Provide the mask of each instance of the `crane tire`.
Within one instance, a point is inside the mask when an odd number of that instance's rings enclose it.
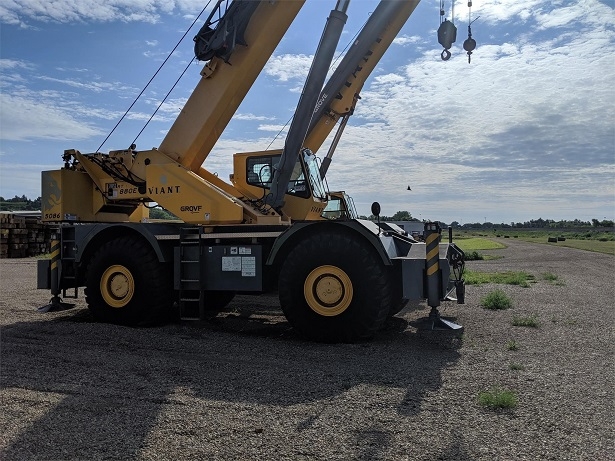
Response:
[[[408,305],[409,301],[408,299],[402,299],[399,299],[391,305],[390,309],[387,316],[391,317],[395,315],[400,312]]]
[[[150,245],[144,240],[131,236],[125,236],[106,242],[91,258],[87,268],[85,295],[87,305],[96,320],[110,323],[133,326],[142,323],[152,323],[167,320],[171,313],[173,291],[171,274],[169,265],[160,262]]]
[[[322,342],[354,342],[368,340],[383,326],[390,308],[392,292],[392,283],[390,272],[369,242],[359,235],[345,231],[326,230],[312,235],[295,246],[287,256],[281,268],[278,288],[281,307],[290,324],[307,339]]]
[[[235,296],[235,291],[205,291],[205,309],[212,312],[216,312],[220,311],[226,307],[227,305],[231,303]]]

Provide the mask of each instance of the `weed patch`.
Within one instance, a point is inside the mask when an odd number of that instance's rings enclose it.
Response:
[[[507,284],[520,286],[525,288],[530,287],[529,282],[535,282],[535,277],[532,275],[523,271],[517,271],[519,272],[512,271],[491,273],[465,270],[464,275],[465,283],[468,285],[476,285],[488,283]]]
[[[565,284],[558,276],[554,274],[549,272],[546,272],[541,274],[542,279],[555,285],[560,286],[564,286]]]
[[[481,254],[477,251],[471,251],[465,253],[465,259],[466,261],[483,260],[484,258],[482,254]]]
[[[515,408],[518,403],[518,398],[514,392],[496,387],[488,391],[479,392],[478,401],[481,406],[496,409],[504,409]]]
[[[520,348],[519,347],[518,343],[514,340],[510,340],[507,344],[507,350],[512,351],[516,351]]]
[[[520,371],[525,369],[525,368],[522,364],[514,363],[510,363],[509,365],[509,369],[515,371]]]
[[[539,326],[538,315],[536,314],[525,316],[514,316],[512,321],[512,325],[515,326],[528,327],[532,327],[536,328]]]
[[[487,295],[481,299],[481,306],[486,309],[493,310],[499,310],[508,309],[512,307],[512,301],[508,295],[501,290],[495,290]]]

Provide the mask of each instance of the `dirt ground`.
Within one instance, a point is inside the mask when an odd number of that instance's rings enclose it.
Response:
[[[468,286],[465,305],[451,305],[442,312],[466,327],[461,339],[442,332],[418,332],[410,322],[427,314],[428,308],[406,309],[389,321],[386,328],[370,343],[327,345],[306,342],[298,338],[280,313],[275,296],[239,297],[213,321],[175,324],[152,328],[130,328],[94,323],[81,297],[73,310],[43,315],[35,310],[51,298],[47,290],[36,290],[36,261],[31,259],[0,260],[0,460],[92,460],[96,459],[165,460],[192,459],[233,460],[615,460],[613,308],[615,263],[614,256],[509,240],[506,249],[483,252],[503,257],[497,260],[468,262],[469,269],[490,271],[525,270],[538,279],[530,288],[504,285]],[[496,387],[513,391],[519,399],[516,409],[492,410],[478,405],[478,393]],[[514,300],[512,310],[490,311],[480,308],[480,298],[499,287]],[[512,317],[537,314],[539,328],[512,327]],[[558,276],[559,284],[542,279],[544,272]],[[518,350],[509,350],[509,341],[515,341]]]

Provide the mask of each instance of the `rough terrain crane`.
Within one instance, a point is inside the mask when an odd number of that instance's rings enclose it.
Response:
[[[449,233],[448,243],[441,243],[441,228],[431,223],[426,225],[426,243],[419,243],[378,223],[354,219],[321,220],[328,198],[321,168],[313,152],[318,150],[340,117],[342,128],[353,109],[364,81],[419,1],[382,0],[331,78],[322,86],[346,19],[347,1],[339,0],[327,21],[283,150],[236,154],[230,185],[205,169],[202,164],[301,7],[304,1],[220,1],[195,39],[196,56],[206,62],[198,84],[158,149],[139,151],[133,146],[127,150],[82,154],[76,150],[64,151],[62,169],[42,172],[43,221],[59,223],[57,239],[52,242],[52,259],[39,262],[38,287],[51,290],[53,298],[45,310],[63,305],[59,294],[85,286],[86,303],[96,319],[123,324],[157,321],[177,314],[182,318],[202,318],[229,303],[236,293],[253,294],[277,291],[282,309],[292,326],[309,339],[324,341],[355,341],[370,338],[406,299],[425,300],[432,309],[426,327],[460,327],[440,319],[437,307],[455,290],[458,302],[463,302],[463,252],[455,246]],[[175,222],[149,222],[146,204],[155,201],[181,219]],[[373,204],[372,214],[379,215],[379,204]],[[355,70],[348,74],[345,59]]]

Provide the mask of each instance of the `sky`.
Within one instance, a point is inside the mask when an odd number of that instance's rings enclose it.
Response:
[[[360,100],[337,149],[326,179],[331,190],[344,190],[352,196],[360,214],[369,215],[372,201],[380,202],[383,216],[408,210],[414,218],[444,221],[509,223],[538,219],[615,219],[615,0],[475,0],[470,11],[466,1],[444,1],[445,16],[459,28],[450,61],[442,61],[436,32],[440,21],[440,0],[422,0],[365,85]],[[84,153],[95,152],[205,6],[206,0],[4,0],[0,6],[0,195],[6,198],[25,195],[32,199],[40,196],[40,171],[61,168],[63,150],[74,148]],[[336,0],[308,0],[203,165],[226,180],[232,171],[232,153],[281,148],[324,24]],[[205,12],[100,151],[128,148],[186,66],[188,70],[136,142],[138,150],[158,146],[199,79],[200,64],[193,62],[193,37],[205,20]],[[338,48],[341,53],[376,6],[377,0],[351,0],[345,28]],[[462,47],[470,19],[477,46],[469,61]]]

